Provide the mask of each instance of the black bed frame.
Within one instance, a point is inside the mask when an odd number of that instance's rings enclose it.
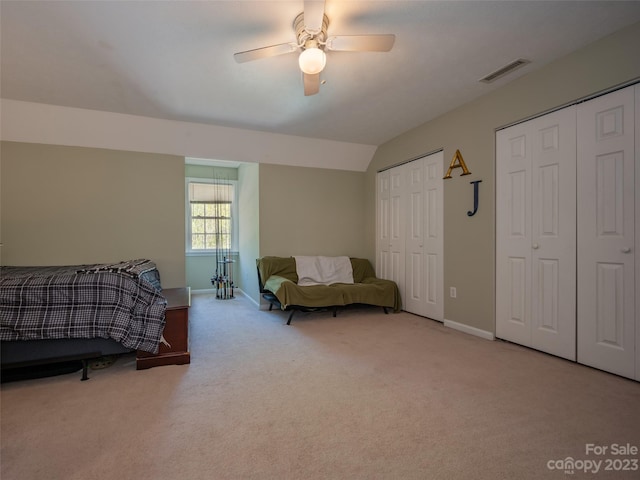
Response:
[[[73,361],[82,361],[82,381],[88,380],[88,368],[90,360],[106,356],[127,353],[133,351],[113,339],[95,338],[90,339],[79,338],[75,339],[18,340],[0,342],[0,364],[2,370]]]

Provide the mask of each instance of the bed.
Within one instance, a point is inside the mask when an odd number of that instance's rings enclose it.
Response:
[[[87,363],[89,359],[139,350],[157,354],[165,323],[166,300],[162,295],[159,271],[151,260],[137,259],[117,263],[67,266],[27,267],[0,266],[0,353],[2,369],[80,359],[83,366],[82,379],[87,380]]]

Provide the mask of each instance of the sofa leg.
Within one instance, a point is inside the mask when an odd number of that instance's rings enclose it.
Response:
[[[383,310],[385,314],[389,314],[388,313],[387,307],[383,307]]]
[[[337,307],[334,307],[333,310],[333,317],[335,318],[337,315]]]
[[[295,312],[295,310],[292,310],[288,318],[287,325],[290,325],[292,318]]]

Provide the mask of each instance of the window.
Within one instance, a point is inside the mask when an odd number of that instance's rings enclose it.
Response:
[[[187,252],[194,253],[211,253],[222,250],[226,252],[237,251],[237,235],[235,235],[235,212],[237,203],[236,198],[236,181],[219,181],[204,179],[187,179]]]

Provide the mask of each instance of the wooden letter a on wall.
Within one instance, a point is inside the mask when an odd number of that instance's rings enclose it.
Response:
[[[462,168],[463,172],[460,176],[471,174],[467,167],[461,154],[459,150],[457,150],[450,164],[446,174],[442,179],[447,179],[451,178],[451,172],[453,168]]]

